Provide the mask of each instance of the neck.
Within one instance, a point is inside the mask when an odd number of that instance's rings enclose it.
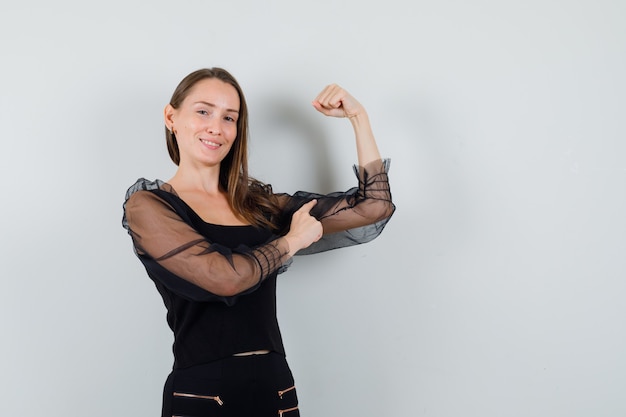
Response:
[[[185,190],[202,191],[209,194],[218,194],[222,192],[219,185],[220,167],[219,165],[207,167],[192,167],[186,164],[180,164],[175,174],[168,182],[176,189]]]

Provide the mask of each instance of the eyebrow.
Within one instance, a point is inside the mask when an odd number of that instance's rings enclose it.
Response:
[[[210,107],[214,108],[218,108],[217,107],[215,104],[204,101],[198,101],[193,104],[203,104]],[[235,109],[228,109],[227,107],[226,111],[229,112],[231,112],[239,114],[239,110]]]

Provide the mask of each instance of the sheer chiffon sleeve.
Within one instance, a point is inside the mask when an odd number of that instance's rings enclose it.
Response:
[[[324,232],[323,236],[319,241],[300,251],[295,255],[303,255],[317,253],[333,249],[366,243],[379,236],[395,210],[391,194],[388,177],[390,159],[372,161],[363,167],[354,165],[354,170],[359,185],[344,192],[337,192],[325,195],[301,191],[296,192],[293,196],[285,194],[278,195],[286,217],[290,219],[292,214],[304,204],[313,199],[318,199],[317,203],[310,213],[322,222]]]
[[[278,271],[287,260],[289,248],[285,240],[278,238],[255,248],[243,246],[233,249],[211,242],[192,227],[185,210],[176,206],[182,203],[168,184],[160,181],[154,182],[141,179],[128,190],[124,207],[123,225],[131,236],[136,253],[146,268],[149,275],[179,295],[197,301],[209,301],[220,300],[230,304],[234,303],[233,297],[253,290],[270,275]]]
[[[266,243],[253,247],[241,245],[232,249],[211,241],[194,228],[189,212],[169,184],[159,181],[138,180],[127,192],[124,205],[123,226],[131,236],[136,254],[144,265],[151,278],[179,296],[196,301],[222,301],[231,306],[239,296],[255,290],[267,278],[273,274],[283,272],[291,263],[288,244],[279,234],[284,234],[288,230],[292,215],[304,204],[313,199],[318,201],[311,212],[323,225],[324,233],[321,240],[300,251],[296,255],[310,254],[369,242],[378,237],[396,209],[392,201],[388,178],[390,161],[386,159],[372,162],[363,167],[355,166],[354,170],[358,180],[358,186],[345,191],[324,195],[301,191],[293,195],[277,194],[281,210],[279,226],[283,233],[273,234]]]

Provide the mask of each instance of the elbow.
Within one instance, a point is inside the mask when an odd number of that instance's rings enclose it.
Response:
[[[395,210],[395,206],[391,200],[369,200],[366,209],[362,213],[364,218],[368,224],[374,224],[389,218],[392,216]]]
[[[387,201],[382,201],[381,204],[384,207],[381,207],[381,211],[380,216],[378,221],[386,219],[388,219],[392,216],[395,211],[395,206],[391,200]]]

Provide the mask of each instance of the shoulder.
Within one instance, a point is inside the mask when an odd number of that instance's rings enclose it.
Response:
[[[127,201],[134,195],[138,193],[141,195],[146,193],[139,193],[142,191],[146,191],[163,190],[171,192],[173,188],[168,184],[158,179],[154,180],[154,181],[143,178],[140,178],[127,189],[125,197],[125,201]]]
[[[127,189],[124,201],[126,206],[131,201],[143,201],[155,199],[157,196],[161,199],[169,200],[173,198],[179,198],[171,185],[161,180],[157,179],[153,181],[144,178],[140,178]]]
[[[132,219],[150,218],[156,214],[173,211],[172,200],[176,198],[172,187],[168,184],[158,179],[153,181],[144,178],[140,178],[127,189],[123,205],[123,224],[126,228]]]
[[[256,194],[273,195],[273,192],[271,184],[265,183],[254,178],[249,178],[248,188],[249,192],[256,193]]]

